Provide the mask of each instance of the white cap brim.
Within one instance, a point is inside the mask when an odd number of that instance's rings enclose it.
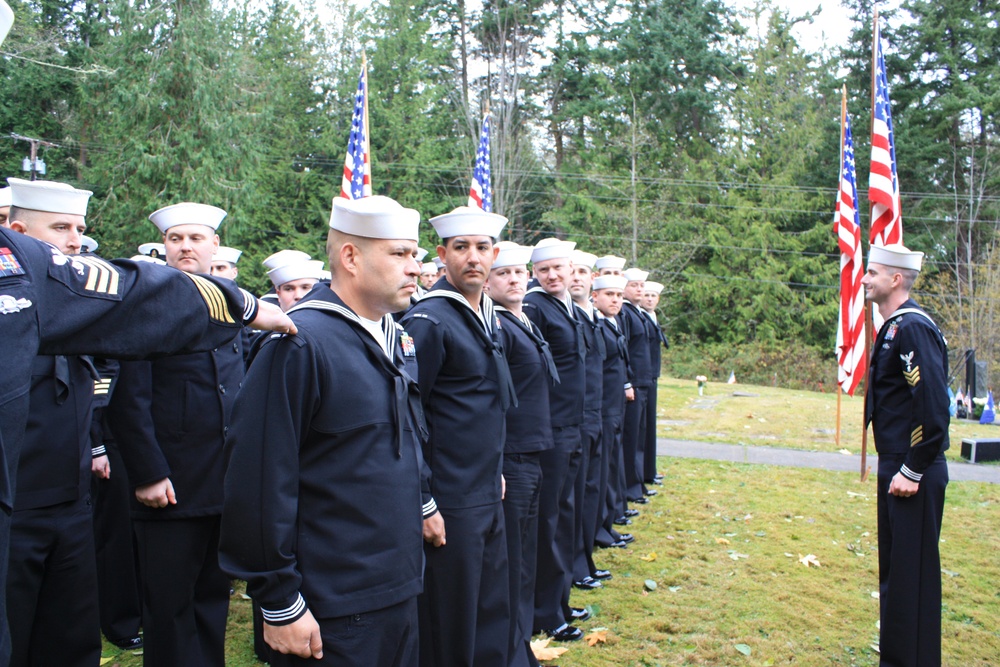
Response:
[[[227,214],[226,210],[210,205],[192,202],[182,202],[156,210],[149,216],[149,220],[164,234],[172,227],[188,224],[196,224],[205,226],[216,231]]]
[[[323,262],[319,260],[308,260],[289,264],[270,270],[267,274],[274,286],[278,287],[288,282],[304,279],[314,279],[319,280],[323,278]]]
[[[595,291],[609,289],[624,290],[625,287],[628,281],[624,276],[612,274],[595,277],[591,288]]]
[[[228,262],[234,265],[237,263],[242,254],[242,251],[236,248],[220,246],[216,251],[212,261],[223,261]]]
[[[262,261],[263,266],[268,269],[274,269],[291,263],[307,261],[311,260],[311,256],[307,253],[299,250],[283,249],[272,254]]]
[[[372,196],[354,200],[338,197],[333,200],[329,227],[343,233],[366,238],[418,241],[420,216],[418,211],[404,207],[391,198],[383,196]]]
[[[622,275],[625,277],[628,282],[642,282],[646,280],[649,274],[649,272],[636,268],[631,268],[624,271]]]
[[[920,271],[924,253],[910,250],[901,244],[892,244],[884,246],[872,245],[869,250],[869,263],[875,263],[892,267]]]
[[[498,244],[499,252],[492,266],[492,270],[512,266],[526,266],[531,259],[532,253],[534,249],[532,246],[524,246],[511,242],[502,242]]]
[[[459,236],[485,236],[497,239],[508,221],[506,217],[473,207],[463,206],[455,209],[449,213],[434,217],[430,221],[441,239],[447,239]]]
[[[577,243],[553,238],[547,238],[538,242],[534,247],[531,257],[532,264],[555,259],[570,259]]]
[[[599,270],[607,268],[622,270],[626,263],[626,259],[619,257],[610,255],[606,255],[597,259],[594,265],[595,269]]]
[[[79,190],[68,184],[50,181],[30,181],[12,177],[7,179],[10,186],[11,205],[21,209],[73,215],[86,216],[88,202],[93,192],[86,190]]]

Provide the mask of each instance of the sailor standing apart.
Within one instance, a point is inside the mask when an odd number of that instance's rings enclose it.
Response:
[[[878,305],[885,318],[874,344],[870,364],[866,419],[872,426],[878,458],[878,529],[880,596],[880,664],[886,667],[926,667],[941,665],[941,579],[939,542],[948,473],[944,452],[949,446],[949,399],[947,391],[948,364],[946,343],[936,324],[908,295],[921,267],[923,253],[910,251],[900,244],[870,247],[868,270],[862,279],[867,299]]]

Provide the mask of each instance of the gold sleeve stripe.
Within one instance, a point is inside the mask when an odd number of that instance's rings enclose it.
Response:
[[[922,425],[917,427],[912,431],[911,436],[911,447],[917,445],[921,443],[923,438]]]
[[[919,365],[910,371],[904,371],[904,376],[910,386],[913,387],[917,385],[920,381],[920,374]]]
[[[87,282],[85,286],[85,290],[106,294],[118,294],[120,279],[118,271],[110,264],[96,257],[75,257],[73,261],[83,264],[88,268]]]
[[[225,297],[221,290],[213,283],[200,276],[192,274],[185,274],[194,282],[206,304],[209,310],[210,317],[215,320],[226,323],[231,324],[235,323],[229,312]]]

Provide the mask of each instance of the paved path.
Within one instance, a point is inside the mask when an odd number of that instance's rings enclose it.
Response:
[[[685,458],[696,458],[736,462],[825,469],[860,473],[860,455],[849,455],[836,453],[818,452],[762,446],[736,445],[660,438],[657,442],[657,455]],[[949,461],[949,476],[952,481],[974,481],[1000,484],[1000,465],[991,465],[964,463]],[[873,474],[877,469],[877,456],[871,451],[867,459]]]

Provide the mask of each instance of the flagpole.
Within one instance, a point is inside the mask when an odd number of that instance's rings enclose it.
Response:
[[[870,137],[874,128],[877,67],[877,42],[879,34],[878,21],[878,11],[877,6],[874,11],[872,50],[872,60]],[[866,380],[864,392],[864,408],[862,418],[862,443],[860,480],[863,482],[867,480],[869,472],[867,464],[867,447],[868,431],[866,422],[867,418],[867,409],[870,391],[870,382]],[[870,363],[873,326],[873,315],[870,303],[866,298],[864,309],[864,319],[865,357]],[[869,195],[869,227],[872,223],[874,205]],[[868,379],[871,378],[869,367]]]
[[[362,63],[365,95],[364,100],[364,153],[367,157],[368,162],[366,166],[370,185],[372,182],[372,155],[370,147],[370,143],[371,127],[369,123],[369,101],[371,94],[368,77],[366,52],[362,51]]]
[[[838,191],[837,200],[835,207],[839,210],[841,171],[843,167],[846,114],[846,83],[842,87],[841,127],[840,132],[840,158],[838,164]],[[835,445],[839,450],[841,441],[842,397],[843,391],[843,387],[839,377],[838,381],[835,438]],[[841,284],[840,303],[843,309],[843,299],[842,282]],[[838,376],[840,375],[840,362],[838,358]],[[839,326],[843,325],[843,317],[841,314],[841,322]]]

